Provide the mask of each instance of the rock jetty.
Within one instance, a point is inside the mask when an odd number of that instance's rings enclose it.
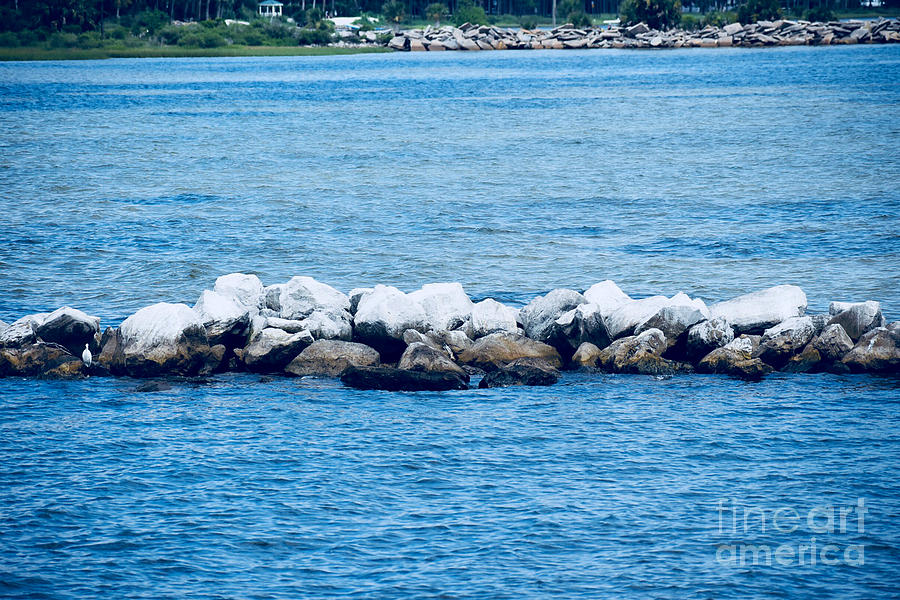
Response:
[[[465,24],[458,28],[450,26],[398,32],[387,44],[389,48],[399,51],[469,51],[515,49],[556,49],[623,48],[639,49],[790,46],[804,45],[875,44],[900,42],[900,19],[880,19],[876,21],[846,21],[816,22],[783,20],[759,22],[745,25],[734,23],[720,27],[708,26],[698,30],[673,29],[664,31],[652,29],[642,22],[629,27],[612,26],[607,28],[577,28],[570,24],[565,24],[550,30],[527,30]]]
[[[295,277],[284,283],[266,286],[254,275],[235,273],[220,277],[193,305],[160,303],[140,309],[115,328],[100,329],[100,319],[70,307],[22,317],[9,324],[0,324],[0,377],[77,378],[91,376],[192,377],[224,372],[242,372],[299,377],[314,376],[339,378],[348,386],[361,389],[442,391],[522,385],[553,385],[564,370],[652,375],[695,373],[722,374],[755,381],[775,372],[800,373],[812,372],[900,374],[900,320],[887,325],[879,301],[831,302],[828,314],[807,314],[807,295],[796,285],[780,285],[712,304],[684,293],[633,299],[610,280],[598,283],[585,290],[554,289],[518,309],[488,298],[474,303],[459,283],[432,283],[409,293],[386,285],[356,289],[347,294],[309,277]],[[86,345],[94,357],[89,366],[79,358]]]

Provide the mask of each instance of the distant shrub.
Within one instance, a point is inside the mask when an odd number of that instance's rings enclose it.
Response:
[[[192,31],[182,35],[178,42],[178,46],[189,47],[209,48],[220,47],[226,45],[226,40],[218,33],[214,31],[202,30],[198,31]]]
[[[771,21],[780,19],[782,15],[780,0],[749,0],[745,3],[738,7],[737,16],[739,22],[743,24],[748,24],[755,23],[762,20],[767,20]]]
[[[479,6],[475,6],[472,0],[460,0],[456,11],[453,15],[453,24],[458,27],[468,22],[474,25],[488,25],[488,20],[483,8]]]
[[[317,46],[326,45],[332,42],[333,38],[331,31],[320,29],[310,29],[304,28],[299,31],[297,38],[298,45],[303,46]]]
[[[0,47],[17,47],[20,45],[20,41],[18,35],[12,32],[4,32],[0,34]]]
[[[699,17],[686,13],[682,15],[680,27],[683,29],[688,31],[692,31],[700,29],[701,25],[701,20]]]
[[[812,22],[827,22],[835,20],[835,15],[829,6],[824,4],[808,10],[803,14],[805,19]]]
[[[441,19],[445,19],[449,12],[447,5],[441,2],[436,2],[428,5],[425,9],[426,18],[434,22],[439,27]]]
[[[737,21],[737,14],[733,12],[712,11],[703,16],[702,25],[708,25],[716,27],[723,27],[723,26]]]
[[[405,3],[404,3],[399,0],[389,0],[382,5],[382,14],[387,21],[390,22],[392,27],[397,28],[399,24],[406,21],[407,16]]]
[[[531,16],[523,16],[520,20],[520,26],[524,29],[529,30],[534,30],[537,26],[537,21],[535,17]]]
[[[72,33],[54,33],[48,40],[48,45],[52,48],[72,48],[77,47],[78,40],[78,36]]]
[[[184,27],[173,26],[169,26],[165,27],[159,31],[159,39],[165,44],[172,45],[177,44],[184,33]]]
[[[593,24],[589,16],[584,11],[574,11],[576,12],[569,13],[566,19],[566,22],[571,24],[577,28],[590,28]]]
[[[132,21],[131,28],[132,35],[141,35],[144,33],[154,35],[169,23],[169,17],[165,12],[156,10],[146,10],[135,15]]]
[[[388,43],[394,37],[392,32],[381,32],[376,35],[376,40],[378,43],[383,45]]]
[[[650,28],[662,30],[672,28],[680,24],[682,15],[680,0],[623,0],[619,12],[622,23],[626,25],[632,25],[642,22],[647,24]]]
[[[129,32],[125,27],[120,26],[116,25],[111,25],[113,26],[108,27],[106,31],[107,36],[113,39],[120,40],[124,40]]]
[[[102,45],[102,41],[100,38],[99,33],[95,32],[87,32],[79,35],[77,41],[78,48],[87,49],[97,48]]]

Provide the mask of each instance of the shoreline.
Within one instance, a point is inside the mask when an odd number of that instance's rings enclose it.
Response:
[[[41,47],[0,48],[0,62],[30,62],[72,60],[100,60],[126,58],[202,58],[247,57],[316,56],[334,56],[379,53],[389,53],[393,51],[382,46],[347,47],[333,46],[230,46],[215,48],[184,48],[177,46],[157,47],[77,49],[73,48],[50,49]]]
[[[659,49],[735,47],[739,48],[887,44],[900,43],[900,19],[896,18],[873,20],[815,22],[786,20],[764,21],[746,25],[737,23],[691,31],[682,29],[663,31],[653,30],[643,23],[627,27],[592,28],[578,29],[568,23],[549,30],[532,30],[464,24],[458,28],[450,26],[399,31],[385,45],[376,42],[354,46],[340,45],[318,46],[228,46],[213,48],[189,48],[174,46],[92,48],[0,47],[0,62],[52,61],[57,60],[97,60],[117,58],[202,58],[292,56],[328,56],[417,51],[473,51],[551,49]]]

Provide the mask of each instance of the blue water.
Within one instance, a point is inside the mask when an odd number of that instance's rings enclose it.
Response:
[[[493,296],[515,304],[557,286],[581,288],[610,277],[635,296],[682,291],[714,301],[780,282],[804,287],[815,311],[832,300],[879,299],[892,320],[900,313],[900,45],[862,47],[646,52],[593,51],[402,54],[325,58],[130,60],[53,63],[0,63],[0,320],[69,303],[114,324],[153,301],[192,301],[223,272],[255,272],[268,284],[306,273],[342,289],[381,282],[411,289],[430,281],[459,280],[474,298]],[[755,385],[717,377],[566,376],[553,388],[409,394],[352,391],[331,380],[218,376],[206,381],[173,381],[169,390],[142,394],[132,379],[92,379],[75,383],[0,379],[0,596],[42,598],[552,597],[707,598],[898,597],[895,574],[900,570],[899,379],[867,376],[775,376]],[[751,543],[796,553],[783,565],[728,562],[727,548]],[[825,505],[846,511],[844,522],[819,532]],[[775,512],[795,519],[792,532],[772,529]],[[818,545],[816,565],[797,556],[813,537]],[[854,506],[865,505],[861,529]]]

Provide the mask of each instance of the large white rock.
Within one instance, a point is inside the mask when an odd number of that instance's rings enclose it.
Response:
[[[460,327],[471,315],[473,304],[460,283],[438,283],[426,284],[420,289],[409,294],[410,299],[420,304],[425,315],[426,321],[430,329],[437,331],[451,330]]]
[[[317,310],[312,313],[301,321],[303,328],[307,331],[317,340],[340,340],[349,341],[352,337],[352,327],[348,311],[341,311],[336,314],[330,311],[322,310]]]
[[[206,331],[199,314],[185,304],[158,303],[141,309],[124,321],[119,330],[125,373],[137,377],[167,374],[192,375],[208,371],[213,367]]]
[[[354,319],[356,330],[360,337],[375,342],[386,339],[402,340],[404,332],[409,328],[425,333],[429,328],[425,312],[421,304],[403,292],[394,287],[379,284],[369,293],[363,295],[360,299]]]
[[[133,353],[142,352],[150,353],[160,350],[165,350],[176,342],[186,332],[194,332],[205,336],[205,329],[199,314],[184,304],[158,303],[143,308],[123,321],[120,327],[123,342],[127,350]]]
[[[603,317],[610,335],[614,339],[625,336],[633,335],[635,327],[654,316],[662,308],[669,305],[670,299],[664,296],[654,296],[628,302]]]
[[[547,294],[536,298],[519,311],[519,318],[528,337],[543,342],[549,339],[553,335],[556,321],[566,313],[587,302],[586,298],[577,291],[569,289],[554,289]]]
[[[623,305],[633,300],[621,290],[617,284],[610,280],[605,280],[590,287],[584,294],[588,302],[595,305],[602,315],[608,315]]]
[[[349,316],[350,303],[347,296],[329,285],[319,282],[309,276],[295,276],[286,283],[273,285],[266,288],[266,304],[269,308],[279,312],[281,318],[290,319],[303,319],[318,310],[328,311],[336,315],[345,310]]]
[[[239,273],[233,273],[217,278],[214,285],[214,291],[253,311],[257,311],[264,306],[265,298],[265,289],[261,281],[256,275]]]
[[[517,322],[518,310],[507,306],[493,299],[489,298],[475,304],[472,308],[469,326],[469,337],[474,339],[500,331],[516,333],[518,328]]]
[[[373,291],[373,288],[353,288],[348,294],[350,305],[350,310],[351,314],[355,315],[360,299],[365,295]]]
[[[793,285],[781,285],[743,295],[733,299],[711,305],[709,309],[712,318],[724,318],[737,333],[759,333],[792,317],[802,316],[807,306],[807,297],[801,288]]]
[[[256,310],[236,301],[234,296],[227,296],[211,290],[204,290],[193,308],[198,315],[206,330],[211,344],[233,342],[233,344],[242,346],[248,337],[251,315],[251,310]]]

